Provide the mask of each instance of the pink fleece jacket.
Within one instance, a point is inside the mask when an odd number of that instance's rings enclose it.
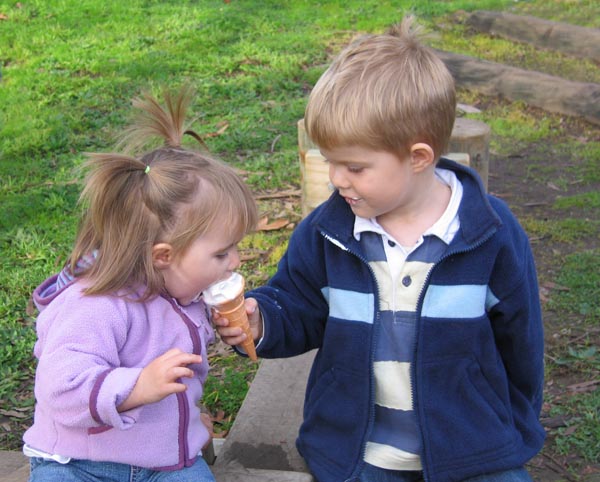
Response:
[[[208,370],[206,346],[215,339],[206,307],[202,301],[181,308],[175,300],[166,296],[159,296],[143,303],[134,302],[118,296],[85,296],[82,292],[84,285],[81,281],[75,281],[60,289],[56,289],[56,276],[52,276],[34,291],[34,300],[41,312],[37,320],[37,341],[33,350],[38,360],[35,384],[36,405],[33,424],[24,435],[25,444],[48,453],[80,459],[123,463],[160,470],[176,470],[192,464],[209,438],[208,431],[201,422],[198,405]],[[160,401],[120,413],[115,408],[129,396],[143,367],[173,347],[202,355],[202,364],[190,366],[196,377],[181,379],[187,386],[186,392],[170,395]]]

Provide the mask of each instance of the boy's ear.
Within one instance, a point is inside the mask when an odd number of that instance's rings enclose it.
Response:
[[[411,162],[415,173],[420,172],[427,168],[433,164],[435,158],[433,150],[429,144],[423,143],[416,143],[411,146],[410,150]]]
[[[154,266],[158,269],[164,269],[168,267],[171,263],[173,259],[173,249],[171,245],[167,243],[156,243],[152,248],[152,257]]]

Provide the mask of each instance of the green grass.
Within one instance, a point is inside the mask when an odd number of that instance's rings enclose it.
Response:
[[[600,326],[600,249],[584,251],[568,256],[565,260],[556,282],[567,289],[559,291],[550,301],[548,308],[557,312],[572,313],[580,315],[580,319],[590,326]]]
[[[551,220],[549,219],[541,219],[527,216],[521,218],[521,222],[530,237],[548,237],[552,242],[576,244],[584,237],[594,236],[599,232],[600,226],[600,221],[596,220],[571,218]]]
[[[556,444],[558,452],[566,456],[575,453],[581,453],[586,461],[597,464],[600,463],[600,412],[597,407],[600,407],[600,390],[595,390],[595,392],[573,395],[568,401],[565,406],[561,407],[559,413],[564,414],[570,417],[566,427],[559,429]]]
[[[596,191],[579,194],[568,197],[560,198],[555,201],[554,206],[557,210],[567,210],[571,208],[575,208],[585,210],[590,210],[596,212],[600,207],[600,193]]]
[[[214,356],[211,360],[213,367],[210,375],[205,383],[202,403],[209,408],[215,419],[214,430],[217,434],[226,434],[232,426],[235,416],[239,410],[250,384],[259,365],[255,363],[251,363],[235,354]]]
[[[0,206],[0,347],[0,406],[5,409],[31,410],[35,311],[27,307],[32,289],[64,262],[76,230],[78,211],[76,203],[80,186],[77,171],[85,152],[108,150],[129,117],[131,98],[144,90],[156,91],[190,81],[198,92],[191,109],[195,130],[203,136],[213,152],[238,169],[256,193],[299,190],[299,175],[296,122],[303,114],[308,93],[334,54],[353,37],[364,32],[381,32],[410,11],[439,36],[431,44],[439,48],[560,75],[570,74],[575,81],[600,82],[599,69],[593,64],[472,32],[464,26],[464,12],[480,9],[503,9],[599,28],[598,8],[593,0],[521,1],[506,0],[398,1],[360,0],[316,2],[298,1],[207,0],[201,1],[34,0],[14,3],[0,0],[0,12],[8,18],[0,21]],[[565,136],[561,116],[541,115],[522,104],[485,99],[489,107],[475,117],[492,125],[492,152],[505,157],[535,144],[544,155],[565,157],[566,163],[560,171],[546,167],[542,159],[534,159],[528,176],[564,188],[573,182],[592,187],[600,181],[600,146],[596,127],[585,127],[577,140]],[[557,262],[557,283],[570,289],[553,293],[548,307],[591,327],[598,326],[599,252],[582,251]],[[552,221],[527,217],[521,220],[530,234],[577,246],[581,237],[590,240],[598,233],[599,203],[597,190],[591,189],[573,197],[558,196],[553,208],[565,216]],[[215,370],[207,383],[205,401],[211,410],[226,412],[220,428],[227,431],[257,366],[240,358],[218,354],[211,361]],[[240,246],[247,259],[242,268],[250,287],[264,283],[275,271],[277,262],[285,250],[291,228],[250,235]],[[578,415],[576,431],[557,438],[559,450],[582,452],[591,462],[594,436],[598,441],[598,419],[592,410],[600,404],[598,391],[572,398],[555,409]],[[597,375],[597,355],[584,356],[595,345],[583,342],[558,356],[559,364],[550,363],[549,372],[569,366]],[[299,196],[283,201],[276,199],[260,201],[262,213],[271,219],[286,218],[293,226],[300,218]],[[0,448],[17,448],[22,426],[17,423],[9,433],[0,427]],[[480,95],[461,90],[460,102],[477,104]],[[584,213],[583,217],[569,215],[574,209]]]

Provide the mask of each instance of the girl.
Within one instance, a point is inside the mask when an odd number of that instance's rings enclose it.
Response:
[[[185,111],[191,99],[191,90],[185,87],[175,98],[165,94],[165,109],[149,95],[133,100],[141,115],[124,136],[125,152],[133,152],[157,134],[166,144],[138,158],[128,154],[92,154],[86,164],[89,171],[81,198],[87,208],[67,267],[35,289],[34,299],[40,311],[34,352],[39,361],[35,381],[36,405],[34,423],[24,434],[24,453],[31,457],[31,482],[87,480],[215,481],[200,453],[211,437],[208,430],[202,423],[198,406],[208,369],[206,346],[215,339],[207,310],[200,295],[210,284],[228,277],[240,262],[236,244],[256,225],[257,211],[250,191],[231,168],[205,154],[181,148],[183,134],[197,135],[183,127]]]

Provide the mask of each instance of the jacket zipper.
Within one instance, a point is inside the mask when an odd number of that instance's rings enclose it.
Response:
[[[375,287],[374,299],[375,303],[375,318],[373,324],[373,336],[371,341],[369,366],[370,378],[369,412],[368,429],[365,433],[362,443],[361,451],[359,459],[355,465],[355,468],[349,479],[343,482],[351,482],[359,473],[358,469],[364,465],[364,458],[366,450],[367,436],[372,426],[374,419],[375,405],[374,400],[375,398],[374,367],[375,345],[377,338],[379,326],[379,286],[374,272],[365,258],[359,254],[353,251],[336,239],[321,231],[321,235],[328,241],[357,258],[366,265],[373,279]]]
[[[177,394],[180,399],[181,417],[181,423],[184,429],[181,434],[182,439],[180,441],[183,447],[183,459],[182,461],[183,467],[187,467],[191,465],[191,459],[194,458],[190,456],[189,450],[187,432],[188,434],[189,416],[189,406],[187,398],[184,393],[181,392]]]
[[[417,354],[418,344],[417,342],[420,329],[420,324],[424,298],[428,286],[434,270],[445,260],[451,256],[467,253],[476,249],[493,236],[495,229],[475,244],[458,250],[446,252],[430,269],[426,277],[419,294],[416,310],[417,318],[415,324],[415,336],[413,342],[413,358],[414,362],[411,367],[411,399],[413,407],[417,420],[417,425],[419,429],[422,443],[422,452],[421,459],[423,474],[423,478],[424,482],[428,482],[429,479],[425,455],[426,447],[425,438],[419,415],[417,399],[415,395],[417,388],[417,379],[416,375],[417,365]]]
[[[184,392],[177,393],[178,406],[180,411],[180,415],[179,419],[181,428],[179,444],[182,448],[180,462],[183,467],[190,466],[195,457],[191,457],[189,451],[188,439],[187,435],[189,428],[189,403]],[[170,297],[164,296],[167,300],[182,319],[188,330],[192,343],[194,354],[201,354],[201,341],[195,325],[176,301]]]

